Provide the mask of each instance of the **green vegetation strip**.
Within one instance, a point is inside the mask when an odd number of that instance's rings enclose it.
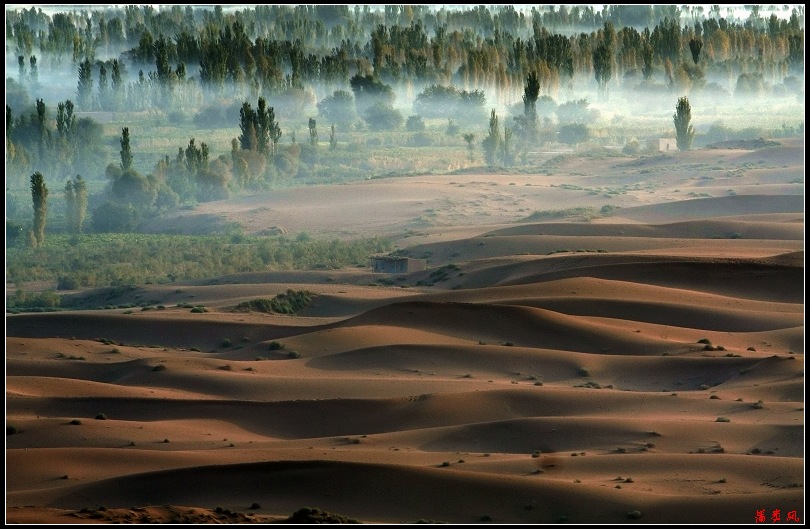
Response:
[[[390,241],[380,238],[345,241],[298,237],[194,236],[158,234],[95,234],[78,236],[50,235],[42,246],[35,248],[7,248],[7,279],[19,287],[24,283],[34,281],[47,281],[63,290],[80,288],[153,283],[169,283],[174,281],[206,278],[226,274],[259,271],[337,269],[347,266],[366,266],[369,255],[390,251],[392,247]]]

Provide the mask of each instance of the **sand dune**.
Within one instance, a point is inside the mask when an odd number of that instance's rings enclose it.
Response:
[[[620,211],[619,217],[649,223],[661,223],[677,221],[681,219],[706,219],[736,215],[783,213],[804,213],[804,202],[803,189],[797,187],[794,194],[744,195],[704,198],[685,200],[663,204],[646,205],[630,208],[625,208]]]
[[[412,257],[428,259],[428,270],[388,275],[361,269],[276,272],[264,270],[168,285],[137,285],[128,290],[90,289],[69,294],[80,310],[6,315],[6,516],[9,523],[278,523],[305,506],[370,523],[433,521],[457,523],[751,523],[757,509],[804,512],[804,195],[796,175],[803,175],[803,142],[780,141],[782,145],[756,149],[739,145],[639,158],[561,156],[546,174],[427,175],[285,190],[205,204],[176,218],[153,220],[153,230],[171,224],[183,232],[208,233],[224,222],[241,221],[252,234],[274,227],[338,237],[385,235]],[[294,315],[236,311],[238,303],[283,292],[292,287],[317,293],[312,304]],[[610,205],[614,214],[589,220],[526,221],[532,211]],[[98,309],[98,305],[136,303],[143,299],[160,300],[163,310]],[[192,314],[185,303],[205,304],[208,313]]]

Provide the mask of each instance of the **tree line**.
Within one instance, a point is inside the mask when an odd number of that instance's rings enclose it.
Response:
[[[21,84],[30,84],[49,64],[37,59],[35,50],[59,64],[65,61],[78,69],[77,104],[81,110],[141,109],[171,105],[180,110],[192,109],[205,95],[230,96],[240,100],[274,96],[305,97],[295,91],[314,90],[319,98],[347,87],[354,74],[371,75],[387,84],[410,84],[418,90],[432,84],[490,91],[499,106],[519,96],[526,75],[537,72],[541,93],[553,97],[568,85],[596,79],[600,89],[652,79],[654,72],[663,73],[668,82],[694,86],[706,77],[725,77],[752,74],[772,83],[803,71],[803,6],[796,6],[789,19],[761,16],[756,5],[745,20],[723,17],[720,7],[689,12],[674,6],[606,6],[599,12],[589,6],[533,7],[530,12],[519,12],[509,5],[456,10],[430,9],[426,6],[386,6],[381,11],[359,6],[258,6],[225,13],[220,5],[211,10],[178,5],[158,12],[150,6],[58,13],[51,17],[33,8],[7,11],[7,45],[19,55]],[[698,75],[689,60],[701,56],[703,75]]]
[[[80,234],[89,216],[95,231],[133,231],[142,219],[187,204],[227,197],[232,190],[262,187],[279,177],[296,175],[305,159],[312,165],[318,156],[319,121],[329,132],[329,150],[336,151],[338,133],[362,122],[371,132],[400,129],[403,125],[416,136],[424,127],[422,117],[448,119],[447,134],[459,135],[459,127],[489,123],[486,137],[463,133],[471,164],[479,147],[487,165],[511,166],[532,145],[549,138],[573,144],[588,138],[587,123],[594,118],[586,98],[556,104],[557,93],[576,83],[593,83],[606,101],[618,83],[641,87],[664,86],[667,94],[680,95],[699,90],[725,90],[707,81],[711,73],[737,78],[735,93],[758,93],[766,77],[788,85],[791,74],[803,75],[803,8],[797,6],[789,19],[763,18],[753,8],[747,20],[725,19],[718,10],[706,16],[696,12],[684,25],[677,6],[607,6],[599,13],[590,8],[534,8],[527,15],[510,6],[451,11],[412,6],[388,6],[378,11],[358,6],[263,6],[230,12],[175,6],[158,12],[148,5],[88,12],[57,13],[51,18],[35,8],[7,12],[7,45],[18,53],[19,78],[7,78],[7,175],[29,175],[35,214],[29,238],[31,246],[43,243],[48,194],[43,175],[65,181],[66,226]],[[106,163],[99,123],[75,115],[82,110],[141,110],[153,108],[189,115],[201,129],[222,119],[239,126],[229,153],[213,157],[206,142],[192,138],[172,156],[161,156],[147,175],[135,168],[129,127],[121,128],[119,163]],[[40,75],[60,61],[68,62],[78,73],[75,96],[57,104],[55,117],[41,98],[28,110],[19,103],[28,89],[35,91]],[[680,148],[689,148],[694,136],[688,99],[681,97],[673,117]],[[305,116],[309,141],[297,143],[294,130],[287,131],[288,144],[282,147],[280,117]],[[413,115],[403,116],[394,87],[404,84],[413,90]],[[103,175],[107,185],[94,204],[81,175]],[[515,98],[510,121],[495,111]],[[216,103],[206,108],[201,103],[213,94]],[[562,26],[580,31],[556,32]],[[551,115],[559,124],[551,130]]]

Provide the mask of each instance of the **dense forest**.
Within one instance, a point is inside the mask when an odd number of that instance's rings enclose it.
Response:
[[[745,133],[750,136],[803,134],[804,66],[804,5],[774,7],[604,6],[486,6],[449,8],[434,6],[273,5],[212,7],[131,5],[124,7],[66,9],[38,6],[6,10],[6,175],[7,245],[40,246],[46,233],[137,232],[141,221],[160,213],[259,189],[426,171],[449,172],[476,166],[480,170],[516,170],[535,166],[537,149],[617,146],[630,154],[640,154],[645,137],[673,135],[672,111],[681,97],[692,101],[692,120],[701,111],[704,117],[695,137],[695,146]],[[751,111],[748,120],[722,121],[743,108]],[[776,112],[774,119],[757,119],[755,112],[769,113],[768,105]]]

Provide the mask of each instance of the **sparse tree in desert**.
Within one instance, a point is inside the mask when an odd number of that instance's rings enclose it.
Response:
[[[501,156],[502,162],[504,166],[508,167],[512,166],[514,156],[511,150],[511,139],[513,135],[512,129],[508,127],[505,127],[504,130],[503,140],[501,144]]]
[[[466,133],[461,137],[466,141],[468,145],[468,149],[469,161],[472,163],[474,160],[474,150],[473,143],[476,136],[472,133]]]
[[[64,193],[66,204],[66,222],[71,233],[81,233],[84,220],[86,216],[88,200],[88,194],[85,182],[79,174],[75,180],[68,179],[65,186]]]
[[[111,85],[113,102],[113,109],[118,110],[122,103],[124,95],[124,86],[122,74],[122,63],[120,63],[118,59],[112,59]]]
[[[109,92],[109,87],[107,77],[107,71],[103,61],[99,65],[98,92],[99,104],[101,110],[108,110]]]
[[[75,193],[72,179],[68,179],[65,186],[64,191],[64,196],[66,204],[66,220],[69,227],[72,229],[74,212],[75,212],[76,202]]]
[[[73,188],[75,200],[73,218],[72,217],[73,227],[76,233],[82,233],[83,229],[83,224],[87,214],[88,200],[88,192],[86,184],[81,175],[78,175],[73,183]]]
[[[266,101],[264,97],[259,97],[257,103],[256,120],[256,131],[258,142],[258,151],[263,154],[268,154],[269,146],[271,142],[273,133],[273,128],[276,127],[274,108],[267,106]]]
[[[121,159],[121,170],[126,171],[131,168],[133,159],[131,152],[129,130],[127,126],[122,129],[122,137],[120,141],[121,147],[120,155]]]
[[[275,118],[274,107],[268,107],[264,98],[259,96],[256,110],[252,109],[250,102],[243,102],[240,112],[240,128],[242,132],[239,138],[240,145],[243,150],[257,151],[262,154],[275,155],[277,148],[277,143],[281,136],[281,131]]]
[[[536,140],[537,134],[537,116],[536,103],[539,96],[540,86],[538,76],[536,72],[531,72],[527,77],[523,95],[524,111],[523,122],[525,135],[525,140],[532,142]]]
[[[495,109],[492,109],[489,124],[489,134],[482,142],[486,161],[488,165],[495,165],[500,148],[502,139],[501,139],[499,123]]]
[[[57,112],[56,123],[59,136],[66,141],[70,139],[75,126],[76,118],[74,114],[74,106],[71,100],[67,99],[64,103],[57,103]]]
[[[308,123],[309,132],[310,140],[310,145],[316,148],[318,141],[318,135],[316,125],[316,120],[313,118],[309,118]]]
[[[24,55],[18,55],[19,77],[19,81],[21,85],[25,85],[25,79],[26,79]]]
[[[331,151],[335,151],[337,146],[337,142],[335,129],[335,125],[333,123],[331,126],[330,133],[330,137],[329,141],[330,145],[330,149]]]
[[[37,125],[37,140],[39,160],[40,167],[45,161],[45,151],[46,141],[50,133],[47,127],[47,117],[46,113],[47,109],[43,99],[36,99]]]
[[[31,55],[29,58],[30,69],[29,73],[29,77],[32,87],[38,87],[39,83],[38,76],[38,72],[37,59],[35,55]]]
[[[673,116],[674,123],[676,131],[676,138],[677,146],[680,151],[685,151],[690,149],[696,132],[691,124],[691,107],[687,97],[680,97],[676,107],[676,112]]]
[[[36,172],[30,176],[30,185],[34,210],[32,232],[35,243],[38,247],[43,244],[47,213],[47,204],[48,190],[41,172]]]

